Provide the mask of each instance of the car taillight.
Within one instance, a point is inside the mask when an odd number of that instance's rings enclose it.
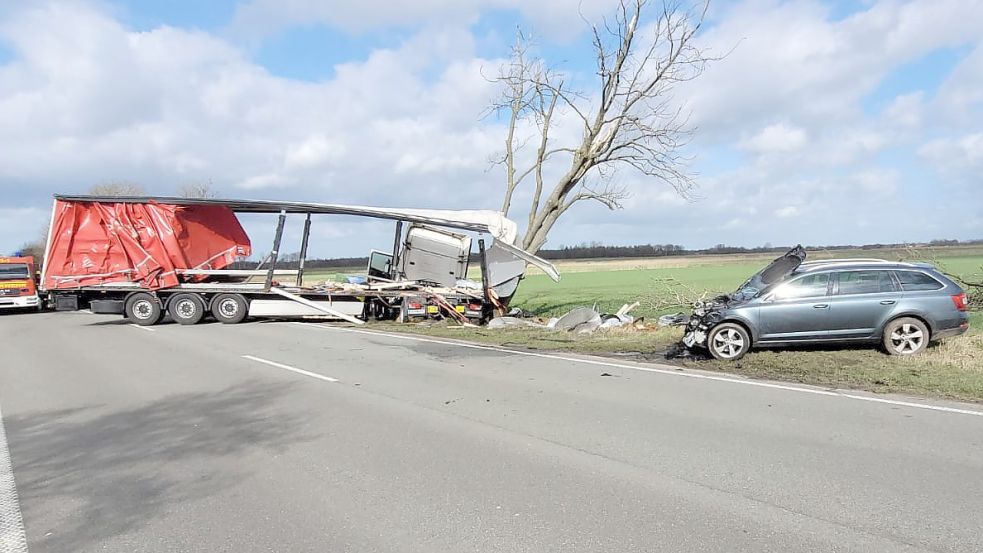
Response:
[[[409,303],[408,305],[409,309],[420,309],[423,307],[421,303]]]
[[[481,309],[481,304],[477,303],[472,303],[468,304],[468,309],[474,311],[482,310]]]
[[[967,295],[966,293],[960,293],[962,294],[952,295],[951,298],[955,306],[958,311],[966,311],[968,302]]]

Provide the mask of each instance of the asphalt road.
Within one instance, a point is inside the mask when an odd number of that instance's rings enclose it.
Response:
[[[0,315],[0,408],[30,551],[153,551],[500,552],[983,551],[983,418],[970,406],[940,403],[895,404],[795,387],[768,387],[647,365],[605,364],[519,354],[298,323],[133,327],[116,317],[69,313]]]

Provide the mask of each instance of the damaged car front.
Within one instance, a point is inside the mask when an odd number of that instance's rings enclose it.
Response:
[[[753,339],[751,332],[755,325],[756,299],[760,298],[767,290],[779,283],[799,267],[806,258],[806,251],[799,245],[770,263],[767,267],[752,276],[733,292],[696,303],[690,317],[685,323],[685,332],[682,343],[688,349],[698,349],[708,351],[714,358],[724,360],[737,360],[750,350]]]

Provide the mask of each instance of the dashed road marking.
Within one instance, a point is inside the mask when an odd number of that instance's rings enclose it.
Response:
[[[157,330],[152,328],[135,324],[130,322],[129,326],[146,331],[150,332],[154,332]]]
[[[290,371],[313,378],[329,382],[338,382],[338,379],[326,376],[301,369],[287,365],[265,359],[250,355],[242,355],[241,357],[245,359]]]
[[[2,418],[2,412],[0,412],[0,553],[27,553],[28,549],[14,478],[11,461]]]
[[[720,382],[840,398],[941,412],[983,417],[983,411],[907,401],[873,397],[834,390],[812,388],[698,373],[670,368],[662,368],[639,366],[593,359],[588,359],[510,349],[501,347],[465,343],[377,331],[365,330],[310,323],[294,322],[293,324],[305,327],[388,337],[401,340],[431,343],[456,347],[499,352],[517,355],[563,361],[575,363],[653,373],[679,377]]]

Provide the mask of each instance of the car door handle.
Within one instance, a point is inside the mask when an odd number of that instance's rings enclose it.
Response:
[[[829,307],[829,305],[827,304],[815,304],[813,307],[816,309],[825,309]]]
[[[882,305],[892,305],[896,303],[896,300],[884,300],[879,303]]]

